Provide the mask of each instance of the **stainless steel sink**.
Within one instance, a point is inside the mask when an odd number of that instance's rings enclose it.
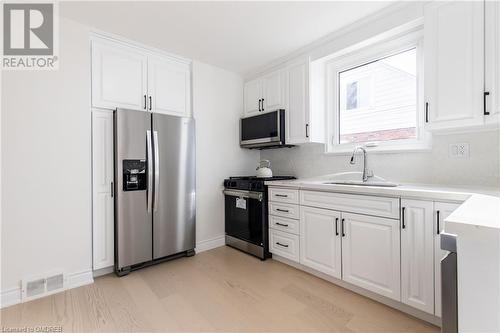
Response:
[[[382,181],[366,181],[368,182],[349,180],[338,180],[340,181],[335,181],[325,182],[322,184],[339,185],[347,185],[366,186],[387,187],[396,187],[399,185],[398,184],[390,182]]]

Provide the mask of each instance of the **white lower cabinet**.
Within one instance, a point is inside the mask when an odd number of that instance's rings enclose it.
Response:
[[[275,254],[295,262],[299,262],[299,236],[285,232],[280,231],[271,229],[269,231],[269,249],[271,253]]]
[[[395,300],[400,301],[400,243],[399,220],[347,213],[342,213],[342,270],[343,280],[352,284]]]
[[[300,248],[300,263],[321,272],[340,279],[341,277],[341,250],[340,223],[341,213],[336,211],[307,207],[301,207],[300,212],[300,242],[302,245]]]
[[[92,112],[92,143],[93,165],[92,169],[93,185],[92,217],[93,229],[93,269],[95,270],[112,266],[114,263],[114,215],[113,184],[114,167],[113,160],[113,112],[110,110],[100,110],[94,109]]]
[[[432,314],[434,313],[434,260],[433,247],[434,237],[433,232],[434,228],[433,219],[433,201],[410,200],[404,199],[401,202],[402,211],[401,220],[401,280],[402,302],[413,307]]]
[[[459,207],[459,204],[451,203],[435,202],[434,205],[434,243],[434,287],[435,310],[434,314],[439,317],[441,317],[441,261],[446,255],[448,251],[441,250],[440,243],[440,233],[444,230],[445,224],[444,220],[456,209]]]
[[[398,198],[394,198],[303,190],[282,189],[269,187],[270,209],[269,213],[270,251],[274,254],[299,263],[303,266],[402,303],[424,312],[441,317],[441,284],[440,261],[447,254],[440,249],[440,232],[445,228],[444,221],[460,204]],[[300,205],[290,204],[297,202],[297,195]]]

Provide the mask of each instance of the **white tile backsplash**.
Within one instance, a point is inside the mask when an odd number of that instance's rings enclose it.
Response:
[[[434,135],[432,150],[423,152],[385,153],[368,153],[368,160],[369,166],[377,175],[393,181],[411,183],[419,183],[457,185],[500,186],[500,130],[458,134]],[[272,170],[275,175],[291,174],[299,178],[311,177],[346,171],[361,171],[361,164],[349,165],[349,155],[324,154],[324,144],[308,144],[288,149],[261,150],[261,159],[270,159]],[[449,158],[449,145],[455,143],[469,143],[469,159]]]

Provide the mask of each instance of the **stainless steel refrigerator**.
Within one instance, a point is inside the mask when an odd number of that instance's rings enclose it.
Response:
[[[117,109],[114,113],[115,209],[115,271],[117,275],[124,275],[135,269],[160,261],[171,259],[178,256],[193,255],[195,246],[195,128],[193,119],[124,109]]]

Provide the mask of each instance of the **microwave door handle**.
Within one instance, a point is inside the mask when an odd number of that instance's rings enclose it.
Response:
[[[154,144],[154,201],[153,205],[154,209],[154,212],[156,212],[158,208],[159,187],[160,177],[160,166],[159,149],[158,132],[154,130],[153,134]]]
[[[152,208],[152,203],[153,177],[153,157],[152,144],[151,131],[147,129],[146,133],[147,153],[147,193],[146,197],[147,201],[147,212],[151,214]]]

